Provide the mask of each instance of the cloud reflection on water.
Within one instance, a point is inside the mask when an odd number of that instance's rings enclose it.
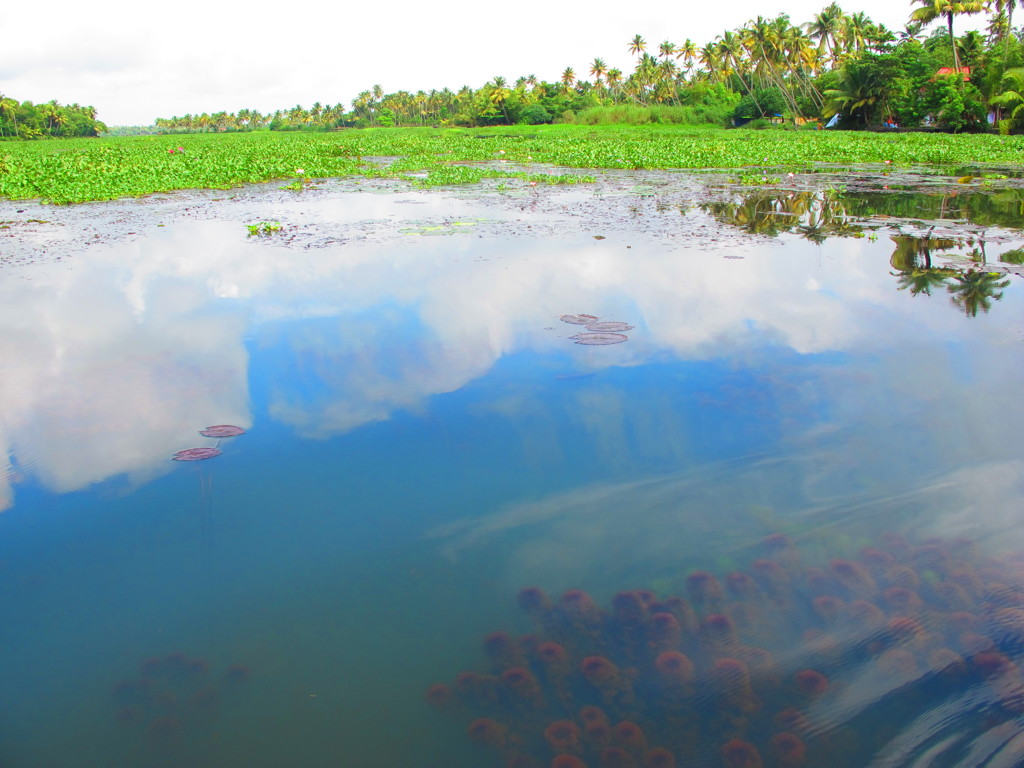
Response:
[[[140,480],[170,469],[167,455],[196,441],[195,431],[211,422],[250,425],[248,342],[258,353],[272,335],[284,340],[290,357],[317,386],[294,387],[295,367],[271,369],[270,416],[306,437],[325,438],[423,406],[429,397],[457,390],[484,375],[505,355],[528,353],[566,357],[569,374],[669,360],[727,359],[741,367],[779,347],[804,355],[941,338],[952,344],[966,335],[962,319],[916,302],[913,317],[864,241],[831,241],[824,250],[796,241],[773,244],[738,261],[684,248],[667,250],[639,235],[592,242],[467,237],[411,238],[386,245],[360,244],[306,251],[246,241],[236,223],[190,222],[155,231],[137,243],[77,257],[73,269],[39,268],[29,279],[4,282],[2,308],[4,375],[0,400],[0,444],[17,468],[54,492],[68,492],[125,472]],[[576,330],[558,323],[558,315],[582,311],[635,324],[629,343],[601,349],[576,348],[565,338]],[[0,504],[10,506],[9,472],[0,483]],[[396,206],[397,199],[374,195],[374,211]]]

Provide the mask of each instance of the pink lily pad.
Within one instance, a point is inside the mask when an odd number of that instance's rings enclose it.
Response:
[[[244,434],[245,430],[240,427],[232,425],[215,425],[207,428],[199,432],[200,435],[213,438],[223,438],[232,437]]]
[[[586,325],[599,319],[595,316],[584,314],[580,314],[578,315],[561,315],[560,320],[567,323],[579,325]]]
[[[220,450],[210,447],[197,447],[176,452],[171,458],[176,461],[197,461],[212,458],[221,454]]]
[[[616,321],[604,321],[587,324],[585,327],[588,331],[601,332],[622,332],[631,330],[635,327],[624,322]]]
[[[570,337],[575,343],[585,345],[608,345],[620,343],[627,341],[628,337],[622,334],[616,333],[580,333]]]

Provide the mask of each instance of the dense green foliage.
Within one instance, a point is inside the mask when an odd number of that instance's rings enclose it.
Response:
[[[159,119],[158,126],[169,132],[219,132],[268,128],[282,131],[327,130],[345,127],[484,126],[564,122],[593,125],[617,123],[728,124],[732,121],[778,117],[796,124],[842,116],[841,128],[866,128],[894,122],[903,127],[930,126],[946,131],[985,130],[989,108],[999,109],[1005,72],[1024,65],[1022,31],[1011,24],[1016,0],[911,0],[906,28],[896,33],[859,12],[847,13],[833,2],[805,23],[793,23],[785,13],[772,18],[758,17],[700,47],[689,39],[679,45],[665,39],[654,52],[639,34],[625,46],[636,58],[635,71],[627,74],[596,58],[578,73],[571,65],[552,83],[528,74],[510,82],[499,75],[477,89],[384,92],[377,84],[351,101],[351,107],[317,103],[307,110],[300,105],[266,115],[250,110]],[[973,31],[957,37],[954,30],[958,17],[988,11],[988,34]],[[1019,116],[1002,124],[1004,131],[1024,127]],[[923,28],[935,23],[932,37],[924,38]]]
[[[76,104],[62,105],[55,101],[35,106],[31,101],[20,102],[0,94],[0,138],[27,139],[50,137],[88,137],[95,136],[106,130],[106,126],[96,119],[96,110],[90,106],[83,107]]]
[[[373,129],[326,133],[272,133],[268,132],[9,143],[0,147],[0,196],[18,199],[38,198],[58,203],[108,199],[177,189],[224,188],[273,180],[301,181],[295,188],[304,189],[306,179],[353,176],[403,178],[420,186],[473,183],[485,178],[507,178],[536,183],[562,184],[586,181],[587,175],[546,173],[538,164],[574,169],[736,168],[748,165],[780,167],[800,171],[815,163],[891,163],[895,165],[991,163],[1005,165],[1024,165],[1024,137],[987,135],[960,137],[937,134],[898,134],[771,131],[753,132],[657,125],[634,128],[559,125],[524,128],[460,129]]]

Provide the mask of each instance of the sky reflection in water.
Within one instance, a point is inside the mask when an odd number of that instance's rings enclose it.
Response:
[[[833,555],[852,552],[884,530],[957,537],[1019,550],[1018,518],[1024,471],[1016,450],[1024,419],[1011,394],[1021,387],[1022,301],[1017,277],[972,318],[945,295],[898,289],[891,239],[830,239],[821,245],[789,235],[743,250],[743,258],[664,244],[635,233],[555,238],[409,237],[383,244],[368,240],[306,251],[247,241],[237,222],[176,223],[137,242],[76,257],[72,265],[25,270],[0,284],[3,371],[0,393],[0,439],[10,462],[0,490],[0,573],[11,700],[0,706],[0,759],[15,765],[382,765],[479,765],[458,724],[427,710],[420,697],[428,685],[483,666],[479,638],[493,629],[527,630],[513,597],[525,585],[538,583],[553,594],[578,586],[603,599],[631,587],[683,593],[686,573],[702,567],[720,574],[750,564],[755,542],[777,529]],[[116,681],[134,679],[143,660],[177,651],[208,660],[211,676],[243,663],[252,674],[237,690],[218,682],[218,724],[167,741],[117,722],[110,692]],[[607,347],[574,346],[559,316],[578,312],[630,323],[629,342]],[[250,431],[220,445],[223,456],[186,468],[168,460],[178,449],[215,444],[196,432],[226,422]],[[409,197],[353,195],[359,215],[401,222]],[[423,195],[415,217],[496,215],[437,195]],[[341,215],[327,205],[306,217]]]

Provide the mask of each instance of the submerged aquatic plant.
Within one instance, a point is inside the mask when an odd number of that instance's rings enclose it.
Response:
[[[555,601],[536,585],[522,589],[517,600],[534,625],[533,633],[517,639],[504,632],[494,633],[483,642],[491,667],[485,672],[463,671],[452,685],[436,684],[426,692],[429,705],[468,721],[468,735],[482,750],[480,765],[584,768],[686,766],[714,768],[822,766],[909,765],[914,758],[901,743],[893,757],[894,739],[916,738],[911,725],[931,711],[951,709],[960,712],[945,750],[954,765],[987,729],[1014,726],[1024,709],[1024,558],[983,556],[970,541],[933,539],[917,545],[897,535],[884,535],[876,546],[814,566],[786,536],[774,535],[763,541],[763,553],[747,569],[720,577],[706,570],[678,576],[688,596],[659,596],[646,589],[619,592],[606,610],[582,590],[571,590]],[[966,695],[974,702],[969,708],[959,704]]]
[[[141,732],[145,737],[139,744],[147,756],[144,764],[164,765],[165,751],[170,747],[180,747],[184,740],[204,737],[219,719],[223,708],[233,703],[238,693],[244,689],[249,676],[248,668],[238,663],[220,672],[204,659],[190,657],[179,651],[141,661],[137,678],[121,680],[112,687],[111,696],[117,722],[126,727]],[[149,757],[157,757],[161,762],[151,763]]]

